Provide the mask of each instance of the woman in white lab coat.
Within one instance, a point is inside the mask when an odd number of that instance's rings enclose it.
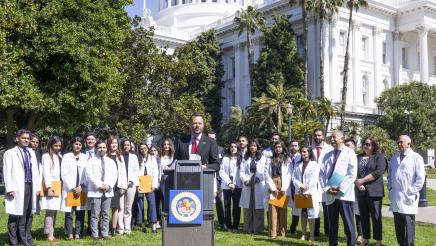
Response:
[[[123,157],[119,148],[119,143],[117,138],[113,137],[109,137],[107,141],[108,150],[107,157],[111,158],[116,164],[118,177],[113,190],[114,191],[114,195],[111,200],[112,218],[111,231],[111,235],[115,236],[120,215],[122,218],[123,216],[121,209],[121,198],[127,190],[127,181],[126,170]],[[119,230],[120,234],[124,232],[124,230]]]
[[[52,242],[56,242],[59,240],[54,237],[54,231],[57,211],[61,209],[61,196],[56,196],[51,186],[53,181],[61,182],[61,168],[60,170],[61,158],[60,152],[62,145],[62,141],[60,137],[56,136],[52,136],[48,143],[48,153],[45,153],[42,157],[42,178],[45,189],[44,195],[41,200],[41,209],[46,210],[45,215],[44,232],[47,236],[48,241]]]
[[[286,147],[283,142],[279,141],[274,144],[272,150],[273,150],[273,154],[272,158],[267,161],[267,170],[266,181],[269,192],[269,199],[275,199],[278,195],[285,196],[288,189],[290,185],[292,178],[292,166],[291,159],[289,159]],[[277,207],[269,204],[269,216],[268,220],[269,228],[269,236],[271,239],[276,238],[278,232],[282,237],[286,237],[287,220],[287,205],[283,208]]]
[[[71,151],[63,156],[61,167],[62,189],[62,193],[61,210],[65,212],[65,230],[69,240],[79,239],[83,234],[85,212],[87,209],[87,205],[70,207],[66,205],[68,192],[73,192],[78,195],[82,192],[87,192],[87,182],[85,169],[87,162],[87,155],[81,152],[83,144],[81,137],[75,137],[70,142]],[[73,237],[73,218],[74,214],[76,215],[75,232]]]
[[[319,217],[319,208],[320,199],[319,195],[318,186],[320,168],[318,163],[314,160],[314,156],[313,152],[311,148],[307,146],[300,148],[301,160],[298,165],[294,171],[293,183],[295,184],[296,194],[303,195],[312,195],[312,204],[313,208],[303,209],[299,209],[300,213],[302,230],[302,235],[301,240],[306,240],[307,237],[306,232],[307,222],[309,222],[309,226],[310,232],[309,241],[314,241],[314,233],[315,219]]]
[[[152,176],[152,192],[146,193],[137,193],[142,195],[142,199],[137,201],[142,204],[138,204],[138,223],[143,225],[144,221],[144,201],[143,196],[145,195],[148,204],[147,209],[147,218],[151,224],[153,233],[157,233],[157,211],[156,204],[155,191],[159,189],[159,168],[155,156],[149,155],[149,149],[146,143],[140,143],[138,148],[139,152],[140,168],[140,176],[144,175],[148,175]],[[140,192],[139,188],[137,192]]]
[[[240,203],[240,207],[243,208],[244,214],[244,231],[251,233],[262,233],[264,229],[264,210],[266,206],[266,186],[265,182],[266,178],[266,159],[261,153],[261,148],[256,139],[250,141],[249,150],[245,155],[240,171],[240,177],[243,184]]]
[[[241,209],[239,206],[240,196],[241,198],[242,183],[240,177],[240,169],[242,161],[238,147],[238,143],[233,141],[230,145],[228,154],[223,158],[221,163],[220,168],[219,174],[221,178],[221,188],[223,192],[224,199],[225,213],[225,222],[227,227],[233,231],[237,231],[239,226]]]

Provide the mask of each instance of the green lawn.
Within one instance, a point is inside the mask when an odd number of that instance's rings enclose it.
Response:
[[[63,234],[64,214],[59,212],[56,224],[56,236],[63,240],[57,245],[121,245],[125,246],[130,245],[161,245],[161,231],[157,234],[149,233],[145,234],[140,231],[134,231],[130,236],[119,236],[112,238],[108,241],[101,241],[94,243],[89,237],[76,241],[66,241]],[[251,245],[312,245],[307,242],[303,242],[298,239],[300,235],[294,237],[278,238],[272,242],[268,239],[267,232],[262,235],[254,235],[242,233],[237,234],[216,230],[215,239],[216,245],[242,245],[246,246]],[[416,245],[425,246],[432,246],[436,243],[436,239],[428,235],[433,235],[436,230],[436,225],[417,223],[416,234]],[[53,245],[46,241],[43,232],[43,215],[35,215],[33,222],[33,236],[35,240],[35,245]],[[394,230],[393,219],[389,218],[383,218],[383,229],[384,245],[396,245],[396,242]],[[3,198],[1,196],[0,201],[0,244],[3,245],[7,242],[7,216],[4,212]],[[343,231],[342,225],[339,234],[341,240],[340,245],[346,245],[346,240]],[[327,237],[324,236],[318,239],[317,245],[328,245]],[[288,213],[288,220],[290,217],[290,213]]]
[[[430,179],[436,179],[436,169],[428,169],[426,170],[427,178]]]

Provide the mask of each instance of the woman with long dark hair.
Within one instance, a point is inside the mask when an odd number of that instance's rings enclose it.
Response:
[[[286,196],[286,193],[290,185],[292,178],[292,168],[291,164],[286,147],[283,142],[279,141],[273,144],[272,149],[273,153],[272,158],[267,161],[266,182],[270,193],[269,199],[274,199],[280,196]],[[278,232],[282,237],[286,237],[287,218],[287,206],[283,208],[277,207],[273,205],[269,205],[269,216],[268,220],[269,230],[269,235],[270,239],[276,238]]]
[[[355,182],[358,204],[362,226],[363,238],[363,244],[365,245],[369,244],[369,242],[371,231],[370,221],[372,222],[373,232],[373,237],[376,241],[377,246],[381,246],[382,234],[382,216],[381,211],[384,193],[383,174],[386,169],[387,161],[381,150],[377,139],[373,138],[368,138],[363,141],[363,153],[358,156],[358,170],[357,179]]]
[[[155,196],[155,192],[159,187],[159,170],[157,162],[155,157],[149,154],[149,149],[147,143],[141,142],[138,146],[138,154],[140,166],[140,175],[150,175],[152,178],[152,192],[147,193],[143,193],[138,188],[138,196],[137,205],[138,209],[137,220],[139,225],[144,225],[144,194],[147,201],[147,216],[151,225],[153,233],[156,233],[157,216],[156,209]],[[146,231],[146,226],[143,226],[145,233]]]
[[[85,212],[87,209],[86,203],[84,206],[70,207],[66,206],[68,192],[72,192],[76,195],[80,195],[82,192],[86,192],[87,182],[85,170],[87,162],[87,155],[81,153],[83,145],[82,139],[79,137],[75,137],[70,142],[71,151],[63,156],[61,166],[62,188],[62,195],[61,210],[65,212],[65,232],[68,236],[69,240],[79,239],[83,234]],[[73,221],[74,213],[76,217],[75,230],[74,237],[73,234]]]
[[[117,169],[117,180],[113,189],[115,195],[112,197],[110,206],[112,210],[112,214],[111,235],[114,236],[116,235],[117,227],[118,225],[118,232],[121,234],[125,233],[123,229],[119,228],[118,224],[120,220],[123,220],[123,213],[121,209],[121,198],[127,190],[127,179],[125,166],[123,157],[120,150],[119,145],[119,141],[117,137],[110,136],[107,141],[108,150],[106,155],[114,161],[116,165]]]
[[[315,219],[319,218],[319,212],[320,208],[319,204],[321,200],[319,196],[318,185],[320,168],[319,164],[315,161],[315,157],[311,147],[305,146],[300,149],[301,159],[294,171],[293,178],[293,182],[295,186],[296,194],[308,196],[311,195],[312,199],[312,208],[299,209],[300,213],[302,232],[301,240],[306,240],[307,238],[312,242],[314,241],[315,225]],[[310,232],[308,237],[306,234],[307,224],[309,224],[309,228]]]
[[[265,157],[261,153],[261,147],[259,143],[256,139],[250,140],[249,148],[245,155],[240,171],[240,177],[243,184],[240,202],[240,206],[244,211],[244,231],[251,233],[262,233],[264,229],[264,210],[266,206],[265,175],[266,161]]]
[[[228,229],[232,230],[233,232],[237,231],[239,226],[241,209],[239,206],[240,196],[241,196],[242,184],[240,177],[240,169],[242,160],[239,156],[239,150],[237,142],[232,142],[229,147],[227,155],[223,159],[220,168],[219,174],[221,178],[221,188],[223,192],[224,199],[225,213],[225,223]]]
[[[62,139],[57,136],[52,136],[48,142],[48,152],[42,156],[42,175],[43,185],[45,188],[44,196],[41,199],[41,209],[46,210],[45,215],[44,232],[47,236],[48,241],[53,242],[58,242],[54,235],[54,231],[57,211],[61,209],[61,196],[56,196],[54,191],[52,188],[52,181],[61,182],[61,160],[62,158],[60,153],[62,145]]]

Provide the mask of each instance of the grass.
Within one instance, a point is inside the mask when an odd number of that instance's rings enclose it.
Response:
[[[63,231],[64,219],[64,213],[60,212],[57,218],[55,235],[62,240],[58,245],[120,245],[124,246],[135,245],[161,245],[161,231],[157,234],[148,233],[146,234],[138,230],[134,230],[130,236],[119,236],[111,238],[109,241],[98,241],[96,244],[89,236],[77,241],[67,241]],[[254,235],[242,233],[235,233],[227,232],[216,229],[215,240],[215,245],[242,245],[246,246],[253,245],[259,246],[264,245],[313,245],[307,242],[303,242],[299,240],[300,233],[294,237],[278,238],[272,241],[268,239],[267,231],[260,235]],[[416,239],[415,244],[422,246],[432,246],[436,243],[436,239],[428,235],[433,235],[436,230],[436,225],[421,223],[417,223],[416,228]],[[46,241],[43,232],[43,214],[41,215],[34,215],[32,233],[35,245],[53,245]],[[389,218],[383,218],[383,241],[384,245],[397,245],[395,235],[393,219]],[[7,216],[4,212],[3,198],[0,198],[0,245],[4,245],[7,241]],[[339,245],[346,245],[346,239],[343,230],[343,226],[340,226],[339,235],[340,242]],[[324,236],[317,239],[316,245],[328,245],[328,237]],[[290,224],[290,211],[288,211],[288,228]]]
[[[436,179],[436,169],[431,168],[427,168],[429,169],[426,169],[427,179]]]

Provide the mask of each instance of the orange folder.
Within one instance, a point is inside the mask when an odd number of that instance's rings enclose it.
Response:
[[[61,189],[62,185],[61,181],[52,181],[51,184],[51,188],[54,192],[54,196],[61,196]]]
[[[80,193],[80,195],[77,195],[73,192],[68,192],[67,195],[66,206],[69,207],[80,206],[84,206],[86,205],[87,197],[87,193],[83,192]]]
[[[295,194],[294,199],[295,203],[295,207],[298,208],[313,208],[312,197],[311,195],[301,195]]]
[[[140,193],[148,193],[152,192],[152,176],[150,175],[139,176],[139,187]]]
[[[268,204],[271,205],[282,208],[286,208],[290,198],[288,195],[281,195],[279,194],[275,199],[269,200]]]

